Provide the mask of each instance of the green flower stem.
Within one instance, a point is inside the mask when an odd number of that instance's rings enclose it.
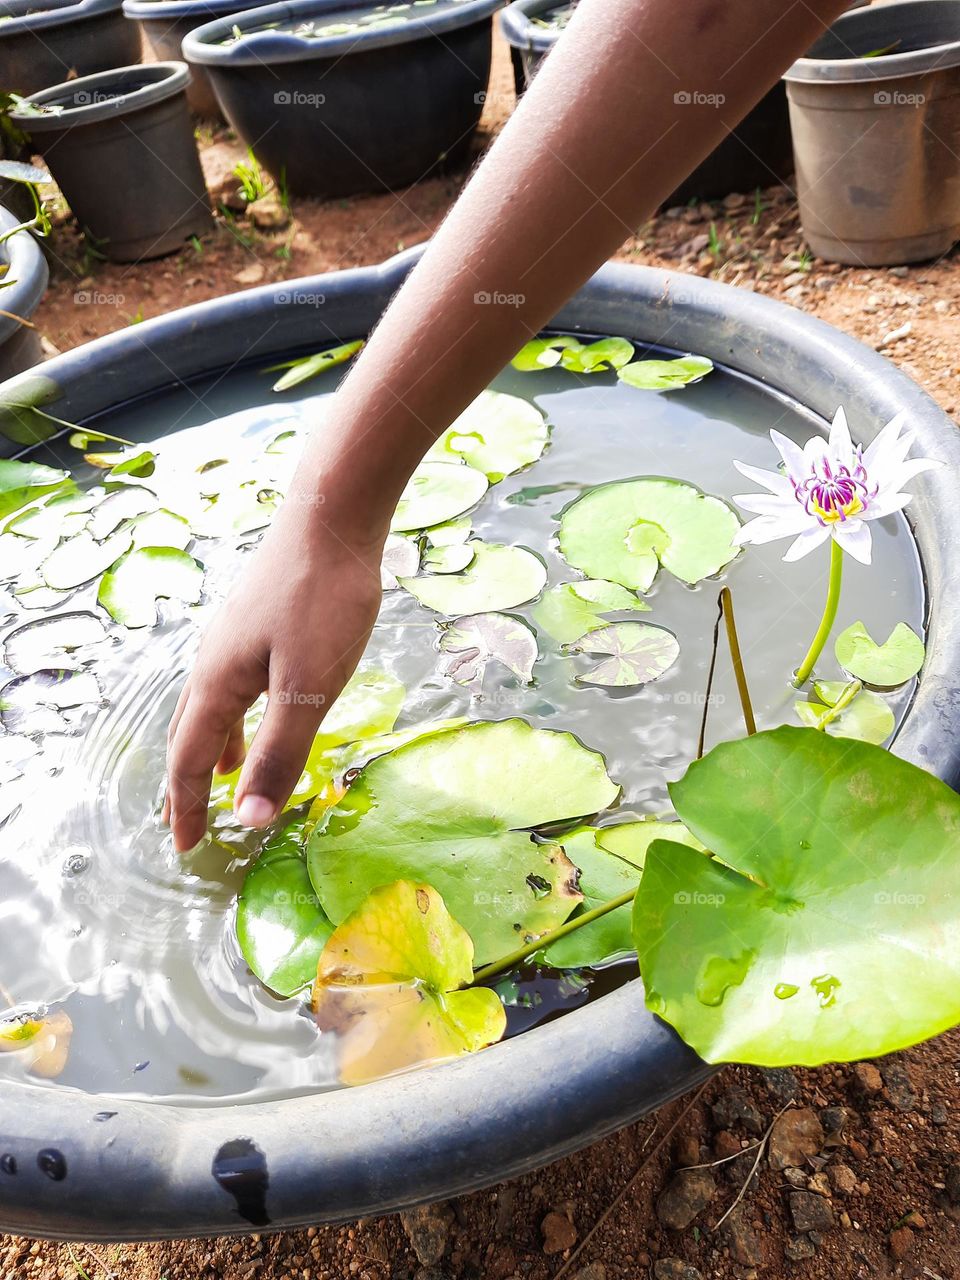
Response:
[[[807,654],[797,671],[793,683],[796,688],[800,688],[809,678],[816,662],[820,656],[835,622],[841,592],[843,564],[843,550],[835,540],[831,539],[831,556],[827,596],[821,622]]]
[[[485,982],[491,978],[514,967],[532,955],[546,948],[559,939],[615,910],[632,902],[637,892],[637,887],[605,903],[567,921],[555,929],[543,935],[536,940],[483,967],[475,972],[472,985]]]
[[[853,680],[844,688],[835,704],[826,711],[817,722],[816,726],[817,730],[825,730],[826,726],[841,714],[859,694],[864,686],[861,680]]]

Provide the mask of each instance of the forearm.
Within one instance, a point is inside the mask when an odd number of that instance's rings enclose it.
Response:
[[[581,284],[607,259],[762,95],[844,5],[844,0],[735,0],[582,0],[567,31],[387,312],[336,397],[334,415],[308,446],[294,487],[303,494],[324,493],[317,520],[358,536],[382,536],[404,483],[432,442]]]

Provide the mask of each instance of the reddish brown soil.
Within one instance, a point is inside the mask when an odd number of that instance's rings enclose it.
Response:
[[[418,1228],[393,1216],[342,1227],[227,1241],[191,1241],[167,1245],[57,1246],[0,1236],[0,1278],[115,1277],[131,1280],[211,1276],[348,1280],[522,1280],[671,1280],[888,1277],[960,1280],[960,1112],[957,1104],[959,1031],[876,1065],[774,1073],[728,1068],[696,1096],[536,1174],[440,1207]],[[927,388],[951,414],[960,406],[960,270],[954,256],[915,269],[846,270],[811,259],[803,250],[795,201],[785,187],[708,206],[670,210],[640,230],[621,250],[623,260],[678,267],[778,296],[874,344]],[[461,186],[463,174],[429,181],[395,194],[330,203],[295,202],[291,225],[270,234],[222,220],[204,245],[147,265],[121,268],[86,258],[74,227],[65,218],[52,242],[52,285],[36,319],[48,340],[60,350],[172,308],[251,285],[380,260],[429,236]],[[753,1178],[754,1144],[787,1104],[816,1111],[815,1140],[800,1169],[773,1170],[764,1147]],[[681,1166],[714,1161],[742,1149],[747,1153],[717,1166],[660,1205],[660,1215],[689,1214],[697,1190],[706,1204],[684,1229],[670,1228],[658,1217],[658,1200]],[[227,175],[243,150],[224,132],[201,140],[211,188]],[[500,124],[510,106],[510,74],[504,50],[500,47],[481,145]],[[427,1263],[422,1226],[444,1252],[439,1263]],[[718,1229],[718,1223],[742,1191],[742,1207]],[[802,1232],[804,1211],[822,1225]]]

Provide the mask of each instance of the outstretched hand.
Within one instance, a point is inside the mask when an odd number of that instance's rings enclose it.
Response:
[[[164,813],[179,851],[192,849],[206,834],[212,772],[228,773],[244,765],[235,793],[235,812],[244,826],[262,828],[274,821],[296,786],[320,723],[353,672],[366,644],[379,610],[382,539],[373,538],[367,546],[347,545],[331,530],[307,537],[295,511],[284,507],[240,581],[204,634],[194,669],[182,691],[168,731],[168,779]],[[244,715],[263,691],[268,693],[267,709],[248,752],[244,740]]]

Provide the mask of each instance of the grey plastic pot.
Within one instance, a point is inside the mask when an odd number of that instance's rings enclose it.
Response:
[[[77,76],[83,76],[140,61],[141,52],[140,35],[123,19],[120,0],[5,0],[0,5],[0,49],[0,86],[5,91],[26,95]]]
[[[960,0],[905,0],[845,14],[786,75],[802,226],[811,250],[821,258],[853,265],[882,265],[922,261],[946,253],[960,236]],[[863,55],[894,46],[891,53],[868,57]]]
[[[711,1070],[645,1008],[641,983],[636,980],[588,1005],[474,1056],[361,1087],[274,1101],[204,1108],[102,1097],[8,1082],[0,1083],[0,1230],[49,1237],[136,1239],[244,1232],[350,1219],[463,1193],[526,1171],[586,1145],[691,1088]],[[827,419],[842,402],[856,423],[881,425],[903,410],[916,434],[916,450],[948,464],[914,481],[915,498],[909,507],[928,588],[927,667],[893,749],[955,784],[960,776],[960,558],[954,553],[960,536],[955,490],[960,461],[960,439],[953,424],[919,387],[876,352],[807,315],[746,290],[658,270],[614,265],[603,268],[554,319],[557,329],[613,334],[698,352],[767,386],[773,398],[793,396]],[[376,268],[358,269],[250,290],[147,321],[52,359],[43,370],[61,389],[49,412],[91,426],[108,410],[245,362],[256,369],[297,352],[369,332],[418,255],[413,250]]]
[[[693,199],[707,200],[722,197],[731,192],[747,192],[783,181],[791,174],[793,165],[787,104],[783,84],[777,84],[672,194],[665,203],[674,205],[686,203]],[[501,29],[511,47],[516,93],[520,96],[559,37],[560,32],[540,26],[537,20],[559,7],[558,0],[514,0],[500,14]],[[678,96],[683,97],[683,85],[678,87]]]
[[[27,98],[25,106],[10,113],[15,124],[28,133],[45,160],[85,233],[109,260],[123,262],[154,258],[178,250],[189,236],[205,234],[213,222],[186,99],[189,71],[184,63],[172,62],[122,68],[54,86]],[[45,114],[30,109],[54,108]]]
[[[179,60],[182,56],[182,40],[188,33],[216,18],[233,14],[257,6],[261,0],[123,0],[123,13],[129,21],[136,22],[158,60]],[[194,65],[187,91],[189,107],[195,114],[208,119],[223,119],[223,115],[208,75],[202,66]]]
[[[182,50],[189,63],[205,68],[229,123],[278,182],[298,195],[334,197],[403,186],[465,159],[479,121],[490,72],[492,15],[501,0],[467,0],[414,10],[415,16],[395,26],[316,38],[269,28],[271,24],[287,24],[361,14],[375,7],[367,0],[290,0],[214,21],[186,35]],[[225,44],[236,31],[240,37]]]
[[[41,338],[37,330],[21,321],[30,321],[45,292],[48,280],[48,266],[39,245],[29,231],[20,231],[0,244],[0,260],[8,265],[2,278],[5,284],[1,298],[4,314],[0,315],[0,378],[6,379],[39,363],[42,358]],[[20,223],[21,219],[0,206],[0,233],[4,233]]]

